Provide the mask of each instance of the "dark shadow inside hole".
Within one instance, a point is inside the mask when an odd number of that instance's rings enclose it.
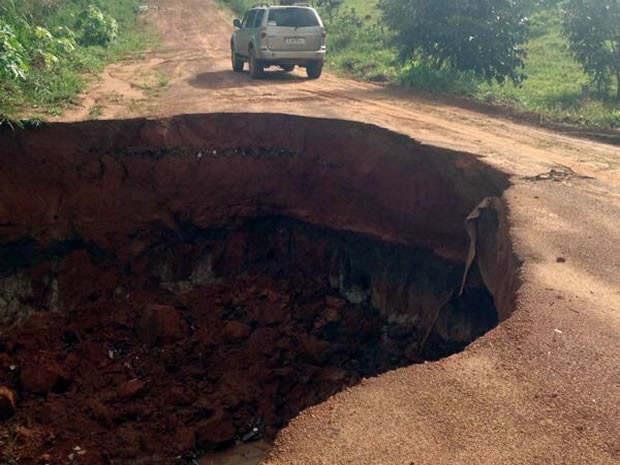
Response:
[[[184,294],[183,302],[202,334],[218,341],[217,346],[204,342],[198,346],[201,353],[207,353],[203,362],[213,393],[214,409],[221,414],[211,428],[222,428],[222,420],[235,427],[229,436],[212,438],[207,425],[197,442],[205,450],[219,450],[235,438],[270,438],[300,411],[367,377],[424,360],[434,360],[458,351],[499,323],[491,293],[479,283],[457,295],[465,265],[460,261],[443,257],[423,248],[384,242],[364,235],[316,226],[286,217],[266,217],[246,221],[218,231],[192,229],[192,235],[181,234],[185,241],[164,243],[142,256],[152,270],[168,270],[160,277],[167,288],[174,289],[190,281],[206,260],[211,264],[210,275]],[[186,376],[187,354],[178,359],[178,380]]]

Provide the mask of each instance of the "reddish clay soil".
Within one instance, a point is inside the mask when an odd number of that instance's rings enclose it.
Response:
[[[344,171],[308,191],[276,189],[295,163],[278,172],[257,161],[250,170],[241,162],[212,161],[214,181],[235,173],[236,197],[212,185],[213,209],[199,191],[166,181],[177,175],[200,181],[200,171],[177,155],[153,150],[142,156],[164,171],[141,171],[131,195],[120,191],[127,173],[114,157],[101,157],[86,125],[42,128],[54,137],[26,135],[9,151],[27,158],[2,155],[0,226],[3,241],[15,241],[2,263],[15,263],[15,256],[27,256],[35,243],[39,262],[26,263],[37,286],[27,289],[20,280],[4,282],[2,292],[40,304],[16,313],[31,316],[15,328],[4,322],[0,336],[0,385],[0,424],[1,451],[21,463],[171,463],[176,459],[191,462],[196,451],[216,448],[257,429],[268,437],[303,407],[325,401],[302,412],[279,432],[265,465],[409,464],[617,464],[620,460],[620,169],[620,149],[503,120],[392,89],[326,75],[311,82],[300,72],[273,72],[260,82],[230,70],[228,43],[231,18],[210,0],[157,1],[144,19],[162,32],[163,47],[109,67],[84,97],[83,105],[67,112],[61,120],[86,120],[93,106],[102,107],[104,120],[147,116],[158,130],[141,132],[143,121],[133,122],[135,139],[104,128],[96,134],[107,144],[174,147],[186,139],[196,158],[197,141],[211,137],[208,124],[179,133],[171,116],[186,113],[229,112],[280,113],[360,121],[392,130],[404,136],[381,138],[370,126],[355,130],[335,125],[344,138],[331,145],[330,153],[363,153],[348,185]],[[222,212],[248,218],[275,208],[279,214],[307,223],[428,249],[464,267],[468,238],[462,225],[465,217],[486,195],[501,197],[498,234],[476,243],[478,274],[472,285],[484,285],[495,298],[500,324],[461,352],[436,362],[402,366],[419,359],[420,351],[404,351],[399,363],[383,365],[370,374],[401,366],[330,396],[368,373],[358,367],[332,359],[321,342],[331,341],[333,327],[349,338],[382,325],[375,314],[349,320],[345,314],[362,308],[342,297],[342,289],[317,281],[315,272],[292,281],[268,267],[243,275],[228,272],[223,282],[192,282],[203,268],[183,269],[184,257],[197,257],[195,249],[175,248],[173,253],[154,248],[151,255],[177,259],[178,266],[153,274],[151,261],[125,275],[117,272],[154,244],[186,237],[183,225],[209,225]],[[406,174],[417,172],[415,155],[409,170],[381,168],[383,183],[368,175],[393,148],[414,143],[409,136],[426,145],[428,157],[406,191]],[[306,134],[284,118],[276,126],[294,135],[286,146],[294,154],[332,139],[319,131]],[[301,388],[283,383],[282,365],[271,364],[285,353],[292,357],[289,365],[309,373]],[[223,133],[265,142],[270,134],[262,127],[231,122]],[[430,216],[423,200],[445,190],[467,201],[441,205]],[[122,245],[119,257],[98,256],[99,249],[109,250],[138,225],[149,225]],[[91,163],[75,163],[76,140],[96,149]],[[304,177],[304,164],[289,185],[305,188],[332,168]],[[267,376],[257,395],[243,382],[259,368]],[[161,209],[123,210],[124,206],[151,202]],[[361,202],[347,201],[352,192],[369,189]],[[259,361],[252,337],[268,348]],[[88,240],[66,242],[72,231],[82,232]],[[246,322],[230,308],[256,312]],[[169,84],[158,88],[157,73],[166,74]],[[491,177],[492,192],[476,192]],[[111,232],[97,222],[109,225],[131,225]],[[442,325],[445,336],[463,325]],[[200,212],[208,218],[182,216],[183,211]],[[14,316],[16,307],[7,300],[2,307]],[[254,422],[257,410],[271,421]],[[520,269],[508,258],[513,250]],[[184,279],[167,280],[170,271]],[[274,401],[282,391],[287,402]],[[402,184],[389,182],[403,174]],[[432,162],[447,157],[455,163]],[[77,189],[73,179],[86,180]],[[292,292],[301,287],[311,295]]]
[[[277,280],[260,273],[197,288],[177,299],[155,287],[113,299],[101,298],[91,305],[81,305],[62,314],[36,315],[2,342],[2,372],[11,373],[10,365],[18,367],[14,376],[3,375],[2,382],[19,394],[18,427],[11,428],[12,442],[4,445],[3,460],[20,457],[19,463],[190,463],[198,451],[216,450],[234,444],[234,440],[271,438],[292,416],[362,378],[394,366],[386,361],[384,367],[359,366],[359,359],[372,358],[378,347],[381,334],[380,316],[354,307],[334,293],[330,296],[325,283],[300,279]],[[399,354],[402,364],[415,362],[415,353],[408,358]],[[338,341],[338,346],[330,343],[330,336]],[[75,264],[80,257],[74,254],[71,259]]]
[[[158,120],[107,121],[56,125],[0,135],[9,156],[2,160],[4,208],[0,318],[5,329],[0,335],[0,384],[5,387],[3,416],[10,418],[4,460],[20,459],[20,463],[64,463],[189,462],[202,453],[264,438],[269,440],[298,413],[369,376],[456,352],[509,316],[514,302],[517,266],[506,234],[502,192],[508,185],[506,177],[466,154],[426,146],[381,128],[357,123],[277,115],[213,114]],[[466,232],[464,220],[477,207]],[[235,126],[243,136],[226,131]]]

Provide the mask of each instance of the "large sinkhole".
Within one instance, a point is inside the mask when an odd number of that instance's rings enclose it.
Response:
[[[162,120],[97,121],[74,124],[57,124],[0,133],[0,383],[16,394],[17,406],[3,422],[13,429],[27,421],[30,435],[11,443],[26,458],[29,450],[60,457],[81,452],[94,463],[121,463],[143,457],[183,460],[196,451],[217,450],[263,437],[271,438],[298,412],[367,377],[424,360],[435,360],[460,350],[510,315],[516,280],[502,195],[508,179],[472,155],[432,147],[369,124],[278,115],[217,114],[185,116]]]

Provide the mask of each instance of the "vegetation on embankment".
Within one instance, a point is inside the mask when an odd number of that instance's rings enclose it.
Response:
[[[328,30],[328,64],[333,70],[367,81],[395,83],[428,92],[456,95],[495,105],[506,106],[517,111],[537,113],[540,119],[589,127],[620,128],[620,102],[615,99],[612,92],[601,92],[570,53],[568,40],[562,30],[563,0],[519,0],[529,26],[528,42],[524,45],[527,52],[522,71],[528,77],[520,84],[514,84],[508,80],[501,84],[476,76],[473,72],[453,70],[448,67],[436,68],[421,60],[401,58],[399,49],[393,40],[395,34],[385,24],[382,10],[377,6],[378,0],[315,0]],[[251,0],[220,0],[238,13],[255,3]]]
[[[138,0],[3,0],[0,4],[0,123],[15,121],[26,115],[30,118],[40,118],[61,113],[63,107],[72,102],[87,84],[90,76],[101,71],[106,64],[117,61],[132,51],[154,47],[156,35],[141,28],[138,20],[139,6],[143,3]]]
[[[581,66],[572,56],[569,49],[569,43],[562,30],[562,1],[522,1],[530,5],[526,10],[529,26],[529,39],[525,46],[527,54],[523,71],[527,77],[521,84],[489,82],[469,72],[457,71],[448,68],[436,69],[420,61],[410,60],[404,62],[399,59],[399,50],[392,44],[392,33],[381,22],[381,11],[376,6],[376,0],[343,0],[342,4],[331,20],[326,16],[330,51],[328,61],[334,67],[364,80],[393,82],[429,92],[454,94],[493,104],[505,105],[520,111],[537,113],[543,119],[589,127],[620,128],[620,102],[614,98],[613,92],[599,92]]]

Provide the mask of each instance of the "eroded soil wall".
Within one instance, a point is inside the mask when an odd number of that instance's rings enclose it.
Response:
[[[370,125],[278,115],[221,114],[185,116],[164,120],[103,121],[52,125],[0,135],[0,382],[19,395],[18,410],[6,424],[13,430],[25,422],[29,433],[12,444],[27,461],[45,453],[61,464],[77,441],[88,453],[80,455],[81,463],[101,463],[145,457],[169,457],[181,451],[218,448],[243,440],[272,435],[296,413],[364,377],[421,360],[437,358],[461,349],[510,314],[516,280],[502,196],[508,179],[470,155],[422,145],[406,137]],[[465,230],[465,219],[485,199],[476,216]]]

